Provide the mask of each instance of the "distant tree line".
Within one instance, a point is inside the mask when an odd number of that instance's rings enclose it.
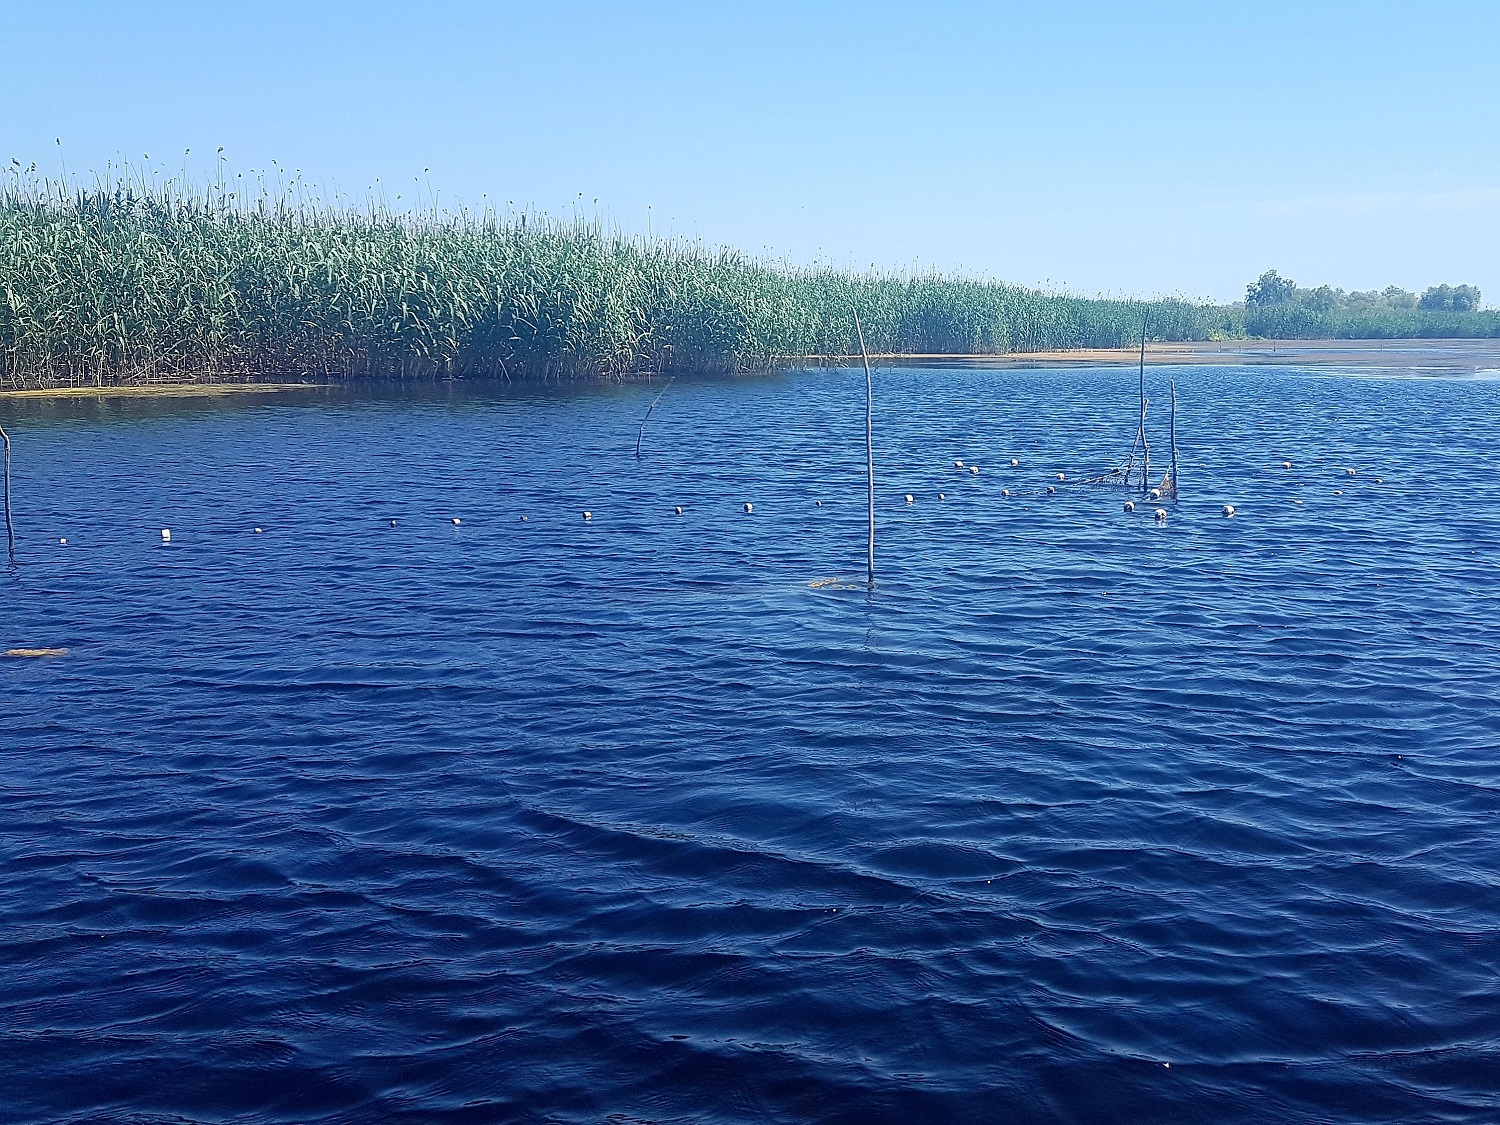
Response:
[[[1245,331],[1252,336],[1284,338],[1357,338],[1472,337],[1500,336],[1500,312],[1481,310],[1482,296],[1478,288],[1469,284],[1431,286],[1420,294],[1392,285],[1382,290],[1348,291],[1326,285],[1304,289],[1274,269],[1268,270],[1247,287],[1245,301]]]

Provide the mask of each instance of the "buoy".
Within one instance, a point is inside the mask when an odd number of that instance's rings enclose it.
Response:
[[[1161,498],[1161,493],[1160,489],[1152,489],[1149,494],[1149,498],[1154,501],[1159,501]]]
[[[940,492],[937,497],[941,500],[946,500],[946,494]]]
[[[1056,476],[1059,482],[1066,481],[1066,477],[1065,473],[1059,472]]]
[[[914,504],[914,496],[911,494],[905,494],[905,502],[908,504]]]
[[[592,512],[586,510],[582,513],[584,520],[592,520]]]
[[[59,539],[59,543],[62,545],[66,545],[68,541],[65,537]]]
[[[1123,510],[1128,513],[1134,511],[1136,506],[1133,501],[1124,501]]]
[[[743,506],[744,512],[748,514],[753,512],[753,504],[749,502],[745,502]]]
[[[1165,509],[1157,508],[1154,513],[1155,520],[1159,523],[1164,523],[1167,518],[1167,513]]]
[[[460,526],[461,522],[460,518],[454,517],[451,522],[455,526]]]
[[[1233,517],[1235,514],[1235,509],[1233,505],[1223,505],[1222,512],[1223,516],[1228,517]]]
[[[1018,468],[1020,463],[1018,459],[1012,458],[1010,461],[1010,466],[1013,468]]]
[[[254,527],[254,534],[261,534],[264,530],[260,527]]]
[[[1011,496],[1011,491],[1008,489],[1002,489],[1002,497],[1007,498]]]
[[[1055,494],[1056,491],[1055,486],[1049,485],[1046,488],[1046,493],[1050,495]]]
[[[954,466],[958,468],[963,468],[965,463],[961,460],[954,460]]]
[[[1357,470],[1353,468],[1346,468],[1345,472],[1349,476],[1354,476],[1357,474]]]
[[[681,506],[674,506],[674,514],[679,516],[682,514],[683,510]]]
[[[397,520],[393,518],[389,522],[390,526],[393,527],[397,526]]]
[[[163,542],[171,542],[171,533],[170,529],[161,529],[161,538]]]
[[[1290,461],[1284,461],[1281,466],[1285,469],[1289,469],[1293,466]]]
[[[979,474],[979,467],[976,465],[969,466],[969,471],[973,474]]]

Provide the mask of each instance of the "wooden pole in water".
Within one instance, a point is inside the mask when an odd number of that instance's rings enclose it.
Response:
[[[1170,381],[1171,393],[1171,421],[1170,425],[1171,445],[1171,476],[1173,496],[1177,495],[1178,481],[1178,473],[1177,450],[1175,436],[1175,410],[1176,406],[1175,379]]]
[[[1139,381],[1140,420],[1138,434],[1143,450],[1142,491],[1150,491],[1149,453],[1149,445],[1145,428],[1146,422],[1147,402],[1144,389],[1144,363],[1147,328],[1149,317],[1149,310],[1143,316],[1140,348]]]
[[[875,579],[875,493],[873,461],[873,383],[867,352],[857,308],[853,308],[853,312],[866,378],[866,433],[868,500],[868,533],[867,576],[869,585],[873,587]]]
[[[8,545],[8,553],[13,559],[14,553],[14,538],[11,509],[10,490],[10,478],[11,444],[8,434],[0,426],[0,441],[3,441],[3,503]]]

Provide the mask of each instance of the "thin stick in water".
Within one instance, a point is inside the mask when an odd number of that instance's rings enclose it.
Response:
[[[14,537],[11,508],[10,482],[11,443],[7,432],[0,426],[0,441],[3,441],[3,503],[8,545],[8,553],[10,557],[14,558]]]
[[[1149,318],[1149,310],[1143,314],[1140,349],[1139,380],[1140,417],[1138,439],[1143,449],[1143,467],[1141,479],[1142,491],[1148,491],[1150,487],[1149,456],[1149,444],[1146,433],[1147,401],[1144,388],[1144,364],[1147,329]]]
[[[1124,473],[1124,482],[1127,487],[1129,486],[1135,458],[1141,439],[1141,429],[1138,427]]]
[[[873,460],[873,382],[867,352],[857,308],[853,308],[853,312],[866,378],[866,427],[868,506],[868,537],[867,576],[869,585],[873,587],[875,579],[875,490]]]
[[[1171,420],[1170,425],[1171,447],[1171,478],[1173,497],[1177,495],[1178,481],[1178,471],[1177,450],[1175,434],[1175,420],[1176,404],[1175,379],[1170,381],[1171,393]]]
[[[635,453],[636,459],[640,458],[641,443],[645,425],[655,408],[670,386],[673,380],[669,378],[666,384],[648,409],[647,413],[643,419],[638,432],[638,437]]]
[[[1151,488],[1150,477],[1150,461],[1149,438],[1145,426],[1146,412],[1149,405],[1149,399],[1143,400],[1142,413],[1142,475],[1143,489],[1149,492]]]

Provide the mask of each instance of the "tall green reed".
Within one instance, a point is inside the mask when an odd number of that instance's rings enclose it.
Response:
[[[127,170],[86,187],[13,169],[0,192],[0,382],[12,387],[226,379],[496,377],[526,379],[623,375],[639,372],[743,372],[858,351],[851,309],[858,308],[872,352],[986,354],[1068,347],[1128,345],[1142,318],[1141,303],[1059,296],[995,282],[935,274],[918,276],[776,266],[728,250],[612,232],[596,222],[468,212],[402,211],[377,200],[355,205],[319,197],[298,178],[218,180],[205,187]],[[1152,331],[1165,340],[1239,336],[1243,318],[1236,310],[1169,299],[1150,303]]]

